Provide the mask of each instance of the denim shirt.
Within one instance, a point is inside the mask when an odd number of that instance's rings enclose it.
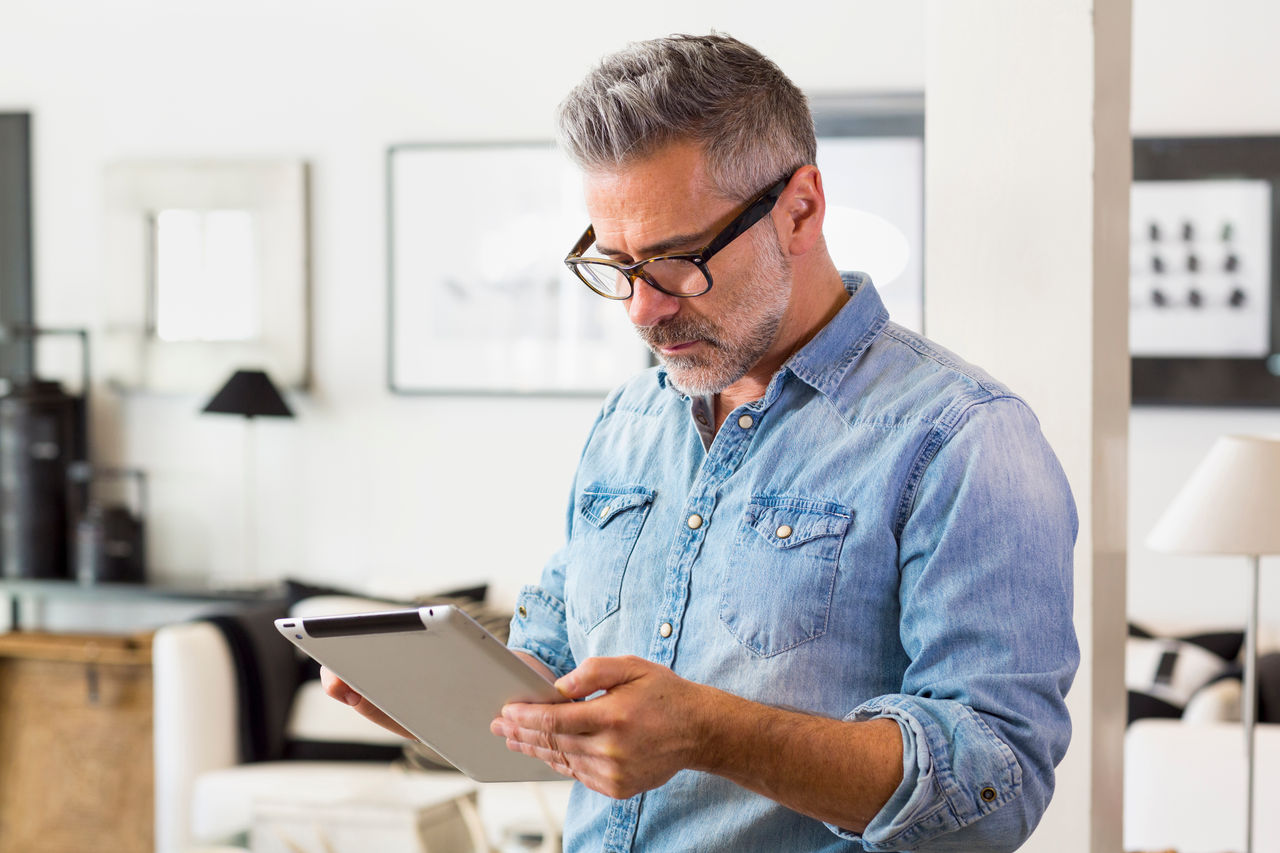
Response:
[[[653,368],[620,387],[605,403],[586,442],[567,512],[567,543],[546,565],[539,585],[522,589],[509,643],[563,675],[591,656],[637,655],[666,666],[681,676],[759,702],[845,720],[894,719],[903,735],[903,782],[861,835],[822,823],[711,774],[682,770],[663,786],[627,800],[614,800],[575,784],[566,821],[565,851],[942,851],[1012,850],[1030,834],[1048,804],[1071,731],[1064,699],[1080,660],[1073,626],[1072,555],[1078,520],[1065,476],[1026,404],[979,369],[891,321],[867,276],[844,274],[851,298],[834,319],[776,373],[762,398],[734,409],[706,448],[694,418],[699,407]]]

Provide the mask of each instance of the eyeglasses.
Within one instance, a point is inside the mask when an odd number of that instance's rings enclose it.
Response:
[[[582,257],[582,253],[592,246],[596,239],[593,226],[589,225],[565,260],[565,264],[594,292],[608,299],[625,300],[631,297],[636,279],[641,279],[654,288],[668,295],[685,298],[702,295],[711,289],[713,281],[708,265],[709,260],[771,211],[790,180],[789,175],[780,179],[749,202],[744,210],[699,251],[662,255],[628,264],[601,258]]]

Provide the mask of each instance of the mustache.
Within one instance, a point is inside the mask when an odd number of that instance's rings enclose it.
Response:
[[[655,326],[643,327],[636,327],[637,333],[650,348],[666,347],[683,342],[698,340],[714,346],[720,346],[717,329],[711,323],[692,318],[674,318]]]

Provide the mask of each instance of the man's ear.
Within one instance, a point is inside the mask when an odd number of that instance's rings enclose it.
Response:
[[[822,228],[825,215],[825,199],[821,175],[815,165],[805,165],[794,173],[789,184],[772,213],[782,251],[789,257],[803,255],[812,249],[822,239]]]

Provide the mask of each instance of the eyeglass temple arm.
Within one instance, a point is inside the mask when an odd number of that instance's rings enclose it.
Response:
[[[767,190],[745,210],[734,226],[717,236],[700,254],[707,257],[716,253],[754,225],[770,211],[788,184],[791,176],[789,175],[781,179]]]
[[[592,244],[595,241],[594,226],[589,224],[582,236],[565,259],[567,261],[581,256]]]

